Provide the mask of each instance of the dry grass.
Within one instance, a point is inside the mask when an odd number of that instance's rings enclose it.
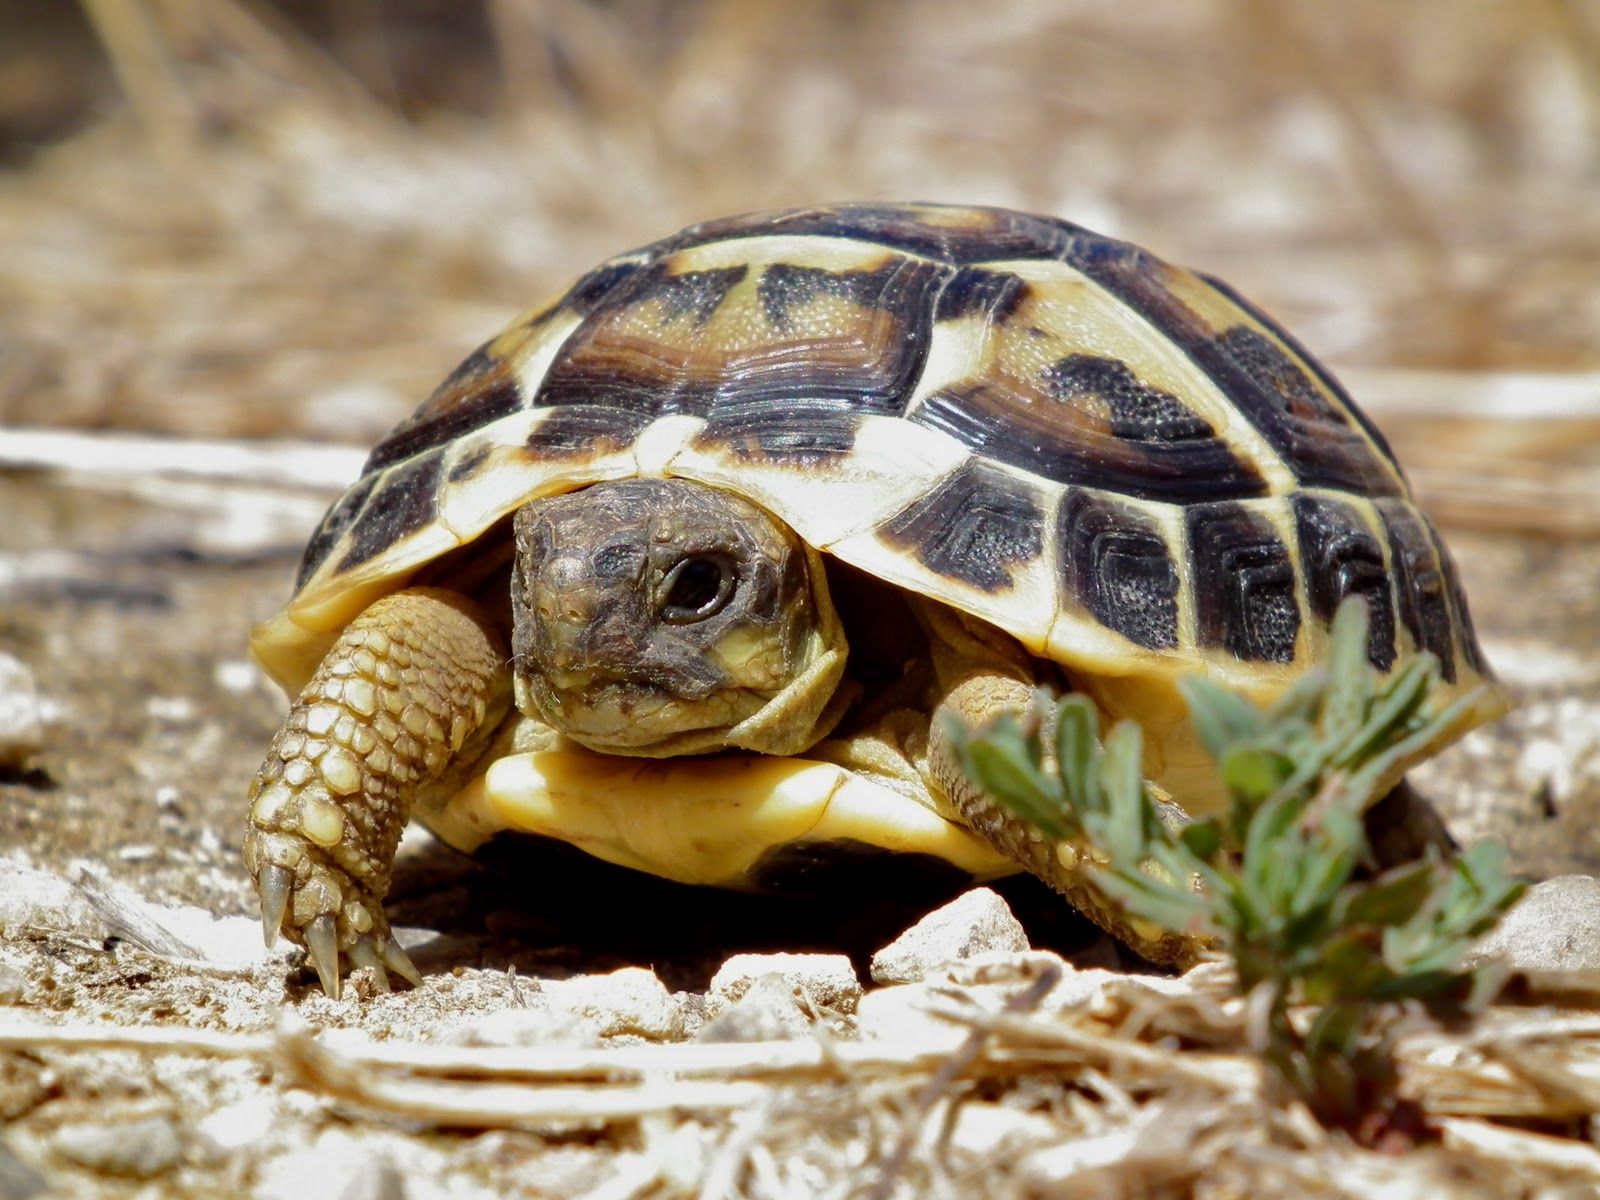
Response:
[[[1250,1049],[1246,1006],[1227,996],[1227,975],[1210,966],[1161,991],[1101,972],[1094,987],[1066,968],[1072,1002],[1051,1001],[1061,971],[1046,965],[1031,982],[926,993],[927,1008],[969,1035],[964,1053],[926,1040],[518,1048],[377,1042],[358,1035],[317,1035],[293,1021],[267,1034],[218,1033],[167,1026],[124,1028],[12,1018],[0,1021],[0,1048],[42,1056],[103,1051],[254,1061],[287,1085],[349,1112],[406,1121],[415,1128],[528,1130],[557,1138],[604,1133],[631,1162],[629,1195],[790,1197],[831,1196],[1213,1196],[1279,1194],[1291,1182],[1307,1200],[1404,1194],[1457,1198],[1590,1193],[1600,1186],[1600,1153],[1588,1141],[1560,1136],[1595,1110],[1600,1096],[1600,1017],[1553,1018],[1548,1010],[1502,1007],[1465,1032],[1436,1029],[1419,1019],[1397,1044],[1403,1093],[1427,1115],[1422,1143],[1396,1133],[1384,1154],[1358,1149],[1282,1097]]]

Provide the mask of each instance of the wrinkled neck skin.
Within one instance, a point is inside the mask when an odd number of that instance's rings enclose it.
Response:
[[[842,686],[847,647],[820,557],[781,521],[741,498],[709,486],[678,480],[627,480],[527,504],[514,517],[515,556],[511,578],[515,696],[518,709],[590,749],[609,754],[660,757],[738,749],[778,755],[798,754],[829,733],[850,699]]]

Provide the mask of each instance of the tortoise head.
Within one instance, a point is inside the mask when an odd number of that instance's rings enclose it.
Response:
[[[833,701],[844,667],[845,647],[819,558],[786,524],[735,494],[683,480],[614,481],[523,506],[514,517],[516,552],[512,581],[514,671],[518,707],[595,751],[656,757],[737,747],[778,754],[797,753],[825,734],[839,715]]]

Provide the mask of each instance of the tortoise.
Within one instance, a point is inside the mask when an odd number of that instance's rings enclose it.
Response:
[[[412,815],[451,845],[470,852],[511,831],[563,840],[600,858],[684,882],[746,888],[791,886],[834,854],[921,853],[979,880],[1027,869],[1148,958],[1184,963],[1194,945],[1131,921],[1086,881],[1071,850],[1046,843],[961,777],[944,723],[1027,709],[1041,684],[1088,694],[1106,719],[1132,717],[1144,728],[1147,776],[1185,814],[1213,812],[1224,799],[1186,720],[1176,680],[1198,672],[1265,702],[1324,659],[1334,609],[1352,593],[1369,604],[1371,664],[1384,673],[1420,650],[1439,657],[1442,704],[1477,695],[1421,758],[1503,711],[1451,561],[1379,431],[1295,338],[1222,282],[1064,221],[996,208],[845,203],[708,221],[606,262],[481,346],[377,446],[308,542],[291,600],[252,635],[253,656],[296,699],[251,788],[244,856],[259,893],[268,945],[281,929],[304,946],[329,995],[351,965],[418,980],[381,909],[400,832]]]

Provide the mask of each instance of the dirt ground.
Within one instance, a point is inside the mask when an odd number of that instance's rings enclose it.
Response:
[[[1488,1057],[1419,1040],[1408,1078],[1440,1107],[1439,1143],[1403,1156],[1376,1156],[1318,1130],[1259,1083],[1224,981],[1143,974],[1029,880],[999,887],[1039,955],[1007,950],[930,984],[869,985],[870,956],[949,895],[910,893],[799,904],[681,889],[564,855],[487,870],[419,835],[405,842],[389,907],[426,985],[384,996],[364,976],[333,1003],[285,947],[266,953],[239,852],[245,790],[286,703],[245,657],[244,636],[284,600],[304,538],[367,446],[494,328],[603,256],[721,212],[845,197],[964,199],[1056,212],[1229,277],[1330,360],[1386,430],[1457,558],[1485,649],[1519,708],[1415,773],[1462,840],[1500,836],[1529,875],[1600,874],[1600,86],[1600,16],[1583,4],[1168,2],[1145,5],[724,3],[242,4],[229,0],[65,4],[1,2],[0,151],[0,1200],[36,1196],[814,1196],[915,1195],[1600,1195],[1593,1082],[1539,1088]],[[843,954],[866,994],[720,980],[731,954]],[[987,1065],[951,1095],[918,1096],[979,1018],[991,1022]],[[1596,1031],[1539,1008],[1502,1016],[1542,1022],[1540,1052],[1592,1055]],[[1034,988],[1033,1025],[1000,1010]]]

